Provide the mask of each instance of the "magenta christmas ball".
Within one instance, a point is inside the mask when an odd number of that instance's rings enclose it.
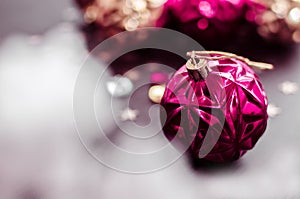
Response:
[[[255,13],[250,13],[254,8],[256,4],[251,3],[251,0],[169,0],[165,5],[164,13],[160,19],[158,24],[161,26],[177,30],[186,34],[198,41],[202,45],[207,48],[219,48],[221,46],[229,45],[232,41],[236,40],[244,35],[252,28],[253,24],[251,21],[250,24],[248,18],[253,18]]]
[[[165,92],[161,101],[161,105],[164,109],[161,115],[164,122],[163,129],[165,136],[174,144],[178,147],[187,149],[193,159],[199,159],[211,162],[222,163],[237,160],[249,150],[253,148],[266,129],[267,123],[267,99],[266,94],[258,77],[249,65],[261,65],[262,63],[251,62],[247,59],[227,53],[228,54],[208,54],[204,56],[198,56],[199,62],[194,59],[192,59],[175,73],[166,86]]]

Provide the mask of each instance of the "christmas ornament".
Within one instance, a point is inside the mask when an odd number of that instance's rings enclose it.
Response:
[[[84,13],[84,19],[87,24],[95,23],[104,31],[107,36],[110,36],[122,31],[126,30],[131,31],[135,30],[140,27],[144,27],[155,26],[157,20],[161,15],[163,9],[163,5],[166,0],[115,0],[111,1],[105,0],[75,0]]]
[[[177,71],[167,85],[161,104],[167,114],[162,114],[162,121],[166,121],[163,128],[164,133],[169,140],[178,139],[178,143],[182,146],[188,148],[191,155],[194,158],[218,163],[236,160],[249,150],[252,149],[265,130],[267,125],[267,98],[260,81],[250,66],[257,67],[263,69],[272,69],[272,65],[263,63],[252,62],[248,59],[233,54],[213,51],[200,51],[187,54],[192,57],[182,68]],[[208,145],[212,145],[210,150]],[[206,150],[206,154],[201,153]],[[199,58],[199,62],[195,61]]]
[[[225,43],[233,39],[243,31],[242,26],[244,25],[246,12],[248,8],[248,0],[239,0],[235,1],[229,0],[187,0],[183,1],[173,0],[169,0],[165,6],[164,16],[159,21],[160,26],[171,28],[187,34],[199,41],[202,45],[211,47],[216,45],[216,47],[220,46],[220,42]]]
[[[273,42],[281,43],[286,44],[284,43],[300,42],[300,0],[263,0],[257,2],[262,5],[261,9],[256,9],[252,8],[252,12],[256,16],[255,21],[258,26],[257,30],[260,35],[267,40]]]

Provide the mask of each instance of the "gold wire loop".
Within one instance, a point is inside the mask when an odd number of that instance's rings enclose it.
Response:
[[[242,61],[249,65],[249,66],[257,68],[263,70],[271,70],[275,67],[271,64],[265,63],[252,61],[247,58],[231,53],[218,51],[194,51],[186,53],[188,57],[189,55],[195,64],[195,58],[199,59],[212,60],[218,60],[232,58]],[[215,57],[207,56],[211,54],[214,54],[219,55],[221,56]]]

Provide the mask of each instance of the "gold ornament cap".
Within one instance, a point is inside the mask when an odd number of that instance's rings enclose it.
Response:
[[[196,62],[195,57],[196,57],[195,52],[196,51],[192,51],[191,57],[186,64],[186,67],[189,74],[191,78],[195,81],[199,81],[204,79],[207,78],[207,77],[209,73],[208,62],[206,59],[200,58],[198,62]]]

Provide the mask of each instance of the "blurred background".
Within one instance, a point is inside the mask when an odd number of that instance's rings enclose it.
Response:
[[[257,61],[271,62],[276,67],[271,71],[257,71],[268,95],[269,103],[269,121],[267,130],[254,149],[232,164],[214,167],[194,167],[185,155],[166,168],[145,174],[133,174],[121,172],[99,163],[85,148],[77,133],[73,112],[73,93],[77,78],[83,63],[90,51],[103,39],[124,30],[124,26],[104,25],[99,13],[110,12],[104,16],[113,16],[110,9],[117,1],[105,1],[105,6],[98,11],[92,1],[51,0],[0,0],[0,182],[0,198],[10,199],[109,198],[205,198],[263,198],[300,198],[300,128],[299,105],[300,95],[298,89],[300,81],[300,48],[297,42],[299,25],[288,25],[292,40],[275,36],[279,30],[284,30],[278,24],[256,32],[256,26],[243,21],[235,22],[229,17],[226,23],[234,25],[233,32],[242,32],[238,39],[231,32],[225,31],[220,19],[210,22],[212,18],[202,13],[200,17],[196,14],[182,20],[177,14],[189,10],[194,1],[180,1],[170,0],[162,10],[166,9],[162,18],[156,25],[171,28],[185,33],[199,41],[207,49],[225,50],[237,53]],[[158,117],[158,107],[150,108],[155,105],[148,96],[149,85],[136,90],[130,100],[130,112],[127,111],[124,96],[132,91],[131,85],[144,78],[151,78],[155,72],[160,72],[158,80],[150,80],[151,85],[164,83],[172,71],[159,64],[149,66],[155,70],[146,71],[142,69],[135,71],[131,70],[134,66],[143,64],[144,58],[129,55],[112,63],[108,70],[105,70],[105,61],[109,55],[93,51],[94,55],[87,64],[91,67],[104,72],[104,81],[98,85],[96,92],[97,109],[95,114],[110,138],[121,147],[132,150],[145,150],[152,149],[165,143],[165,139],[135,144],[131,138],[126,137],[115,123],[113,113],[119,114],[117,123],[135,121],[142,125],[148,124],[152,118]],[[90,144],[104,151],[113,159],[123,160],[121,156],[106,149],[101,137],[95,137],[95,133],[85,132],[85,137]],[[199,30],[209,27],[221,27],[213,31],[217,36],[206,33],[199,39],[194,34],[193,24],[196,17]],[[183,64],[184,60],[176,58],[169,62],[171,55],[165,54],[166,61],[161,64],[173,64],[175,70]],[[286,19],[300,20],[300,12],[296,9]],[[277,6],[273,6],[273,11],[284,10],[287,6],[282,0]],[[146,60],[151,61],[160,60],[160,52],[156,52]],[[224,38],[225,44],[214,41],[218,35],[232,35]],[[117,95],[113,110],[108,105],[112,95]],[[140,26],[130,20],[125,29],[133,29]],[[122,78],[121,87],[114,79],[118,73]],[[159,127],[154,125],[147,128],[150,134]],[[137,131],[135,127],[129,125],[128,130]],[[86,77],[94,78],[92,70]],[[297,1],[289,1],[294,5],[299,6]],[[236,6],[237,11],[246,9]],[[138,52],[143,56],[149,52]],[[283,15],[275,15],[280,17],[282,24]],[[267,36],[270,29],[272,37]],[[184,3],[176,6],[176,2]],[[141,163],[130,162],[132,165]],[[246,34],[251,32],[251,37]]]

